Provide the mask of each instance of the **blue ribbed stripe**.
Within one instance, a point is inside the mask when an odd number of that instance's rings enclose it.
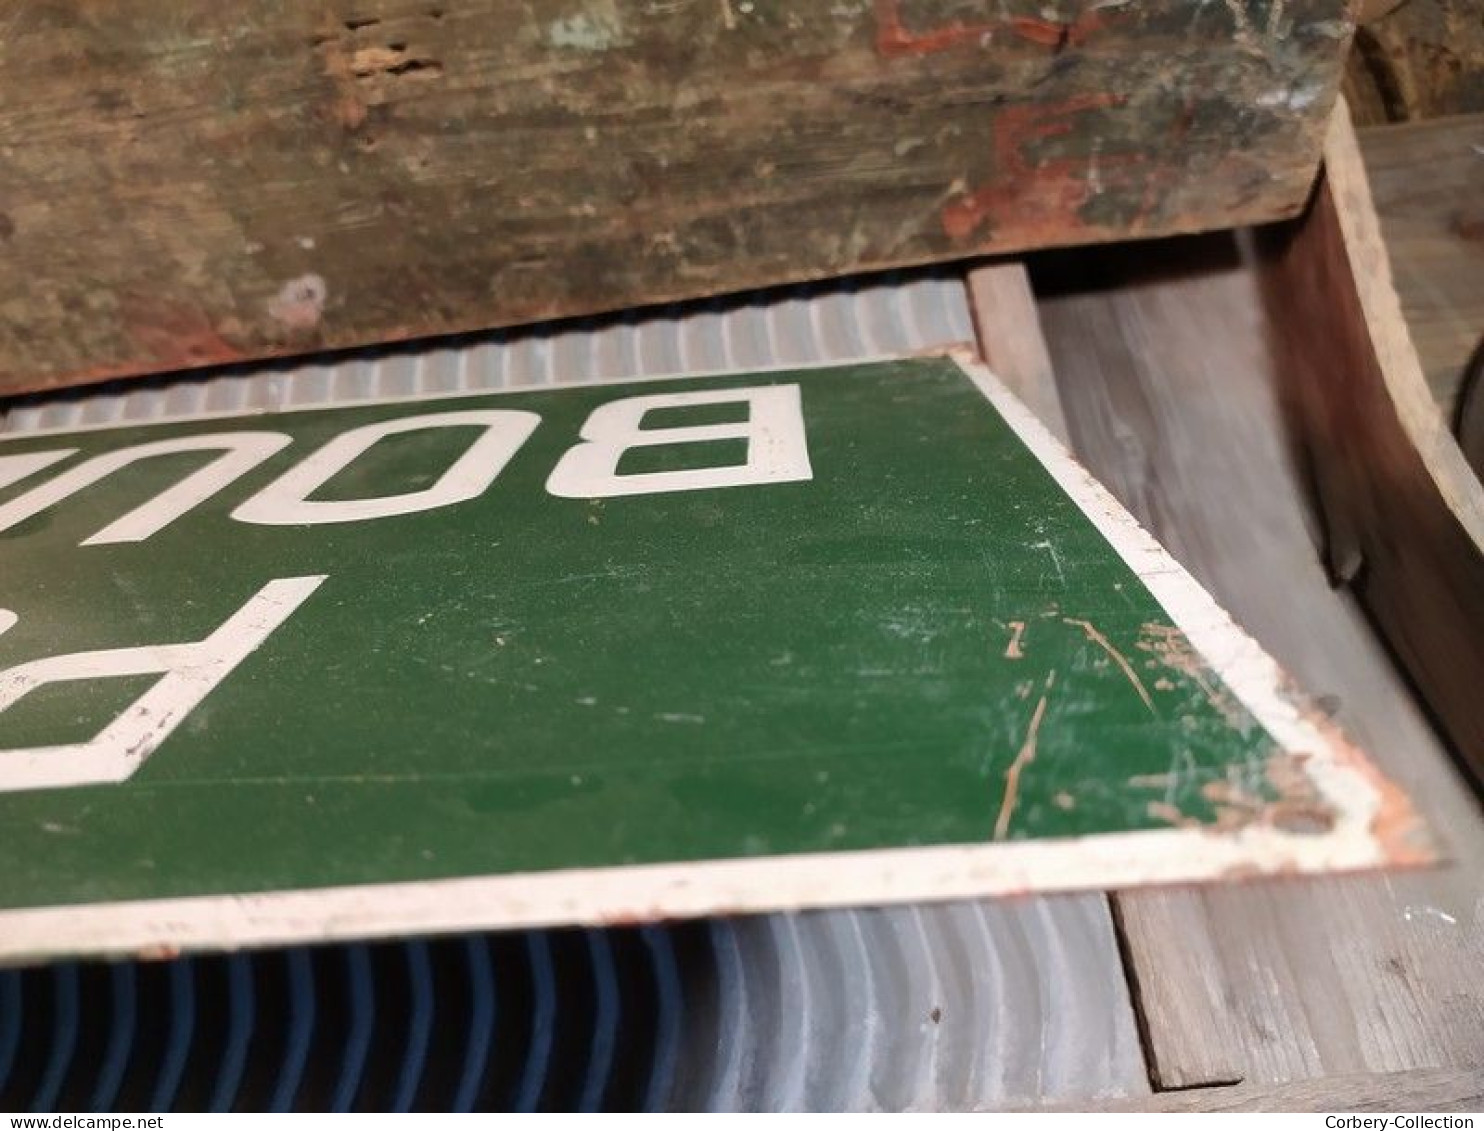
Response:
[[[663,928],[645,927],[641,934],[653,967],[656,989],[656,1029],[653,1061],[644,1099],[645,1109],[651,1111],[665,1110],[669,1107],[678,1056],[684,1001],[678,966],[668,932]]]
[[[405,944],[410,984],[410,1003],[408,1035],[391,1109],[396,1112],[406,1112],[412,1109],[423,1074],[433,1021],[433,983],[431,962],[427,943],[420,939]]]
[[[579,1111],[597,1111],[602,1104],[611,1070],[619,1020],[620,994],[617,972],[607,934],[600,930],[589,930],[586,937],[593,970],[595,993],[594,1021],[590,1055],[579,1101]]]
[[[481,1095],[493,1040],[497,1006],[493,966],[486,937],[482,935],[469,935],[464,942],[470,982],[470,1022],[464,1065],[452,1105],[453,1111],[471,1112]]]
[[[230,1111],[236,1101],[244,1072],[255,1021],[255,1002],[250,958],[238,954],[228,957],[228,1033],[217,1078],[210,1102],[210,1110],[214,1112]]]
[[[516,1111],[527,1112],[534,1111],[540,1102],[546,1079],[553,1043],[556,1006],[556,993],[552,956],[548,939],[543,931],[531,931],[526,934],[527,949],[533,980],[533,1015],[530,1047],[514,1105]]]
[[[353,945],[346,949],[349,986],[349,1026],[342,1058],[340,1075],[332,1102],[332,1111],[349,1112],[356,1101],[370,1047],[375,1017],[375,996],[369,951],[362,945]]]
[[[32,1112],[55,1112],[75,1050],[78,1031],[78,1001],[79,979],[77,966],[69,963],[56,966],[52,972],[55,1010],[50,1051],[32,1103]]]
[[[193,965],[190,959],[180,959],[170,964],[170,1019],[164,1056],[151,1099],[151,1111],[162,1112],[172,1110],[190,1051],[195,1028],[195,990]]]
[[[716,1023],[718,1034],[718,1061],[707,1098],[708,1110],[727,1112],[742,1110],[743,1074],[752,1058],[753,1026],[749,1011],[748,964],[742,953],[736,927],[731,920],[717,919],[710,922],[711,947],[716,961]]]
[[[92,1111],[104,1112],[113,1110],[133,1043],[136,1019],[136,972],[133,963],[119,962],[110,967],[112,1015],[108,1039],[102,1057],[98,1076],[91,1101]]]
[[[3,1093],[13,1067],[20,1040],[23,1009],[23,984],[21,974],[14,970],[0,971],[0,1095]]]
[[[269,1105],[271,1111],[284,1112],[291,1110],[298,1092],[310,1050],[315,1020],[314,980],[310,953],[302,947],[287,951],[289,1028],[280,1072]]]

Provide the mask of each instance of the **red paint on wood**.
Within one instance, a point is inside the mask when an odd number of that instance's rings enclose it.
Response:
[[[1023,236],[1038,233],[1055,240],[1086,226],[1079,213],[1096,189],[1084,158],[1061,158],[1038,162],[1029,155],[1029,147],[1035,142],[1071,132],[1075,115],[1122,104],[1122,97],[1099,92],[1049,104],[1030,104],[1011,107],[1000,112],[994,124],[994,177],[988,184],[947,202],[940,216],[946,234],[955,241],[967,240],[998,214],[1018,205],[1025,214],[1024,201],[1034,194],[1037,220],[1016,233]],[[1127,164],[1139,160],[1136,154],[1103,159],[1110,165]]]
[[[1106,28],[1118,18],[1095,9],[1082,14],[1070,23],[1027,16],[1019,16],[971,24],[959,21],[921,32],[914,32],[905,25],[901,13],[901,0],[876,0],[877,51],[885,57],[919,56],[935,53],[966,43],[978,43],[1002,33],[1008,33],[1026,41],[1055,50],[1081,45],[1092,35]]]
[[[162,299],[135,295],[125,299],[122,308],[125,330],[133,345],[159,369],[175,369],[228,363],[240,360],[245,356],[241,350],[226,340],[201,310]]]

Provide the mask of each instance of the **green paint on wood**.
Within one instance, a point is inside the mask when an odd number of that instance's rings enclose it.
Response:
[[[1192,651],[1146,588],[954,362],[927,360],[521,392],[6,439],[0,458],[74,446],[79,453],[0,492],[0,508],[91,456],[170,437],[251,430],[291,435],[292,444],[139,543],[78,545],[207,461],[200,452],[141,461],[0,534],[0,606],[17,614],[0,644],[0,691],[16,665],[68,652],[202,640],[273,578],[327,577],[174,728],[134,776],[121,783],[0,793],[0,834],[7,847],[0,905],[17,907],[825,851],[1068,837],[1194,823],[1232,825],[1278,796],[1268,770],[1275,743]],[[597,499],[552,497],[545,483],[595,408],[628,396],[797,385],[811,479]],[[249,525],[229,514],[258,490],[348,428],[410,415],[484,409],[537,413],[541,421],[490,487],[468,502],[420,513],[320,526]],[[0,786],[14,787],[19,747],[87,740],[154,681],[137,677],[44,686],[0,715]],[[323,502],[428,489],[478,434],[463,427],[391,437],[309,496]],[[625,475],[738,462],[746,448],[735,440],[649,448]],[[656,410],[643,427],[739,426],[736,405]]]

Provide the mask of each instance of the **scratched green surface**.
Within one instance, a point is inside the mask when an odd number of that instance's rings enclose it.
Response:
[[[1261,768],[1272,743],[1239,706],[1170,651],[1168,616],[968,379],[947,360],[914,360],[830,369],[540,391],[3,440],[0,454],[76,445],[85,455],[181,433],[267,427],[293,435],[292,445],[142,544],[81,547],[78,542],[206,460],[200,453],[146,460],[0,536],[0,603],[20,619],[0,640],[0,668],[61,652],[203,638],[269,579],[324,572],[330,578],[187,718],[131,780],[117,785],[0,794],[0,906],[19,906],[306,887],[605,865],[983,841],[1057,837],[1166,826],[1170,813],[1211,820],[1201,786],[1220,781],[1266,797]],[[593,407],[626,394],[799,383],[814,474],[812,481],[589,501],[551,498],[543,482]],[[249,526],[227,517],[250,493],[345,428],[438,408],[513,407],[540,413],[541,425],[487,492],[469,503],[409,516],[314,528]],[[48,687],[0,714],[0,749],[86,739],[151,682],[148,678]],[[416,434],[379,446],[314,497],[391,493],[426,487],[471,437],[465,431]],[[740,447],[717,443],[650,453],[626,472],[734,461]],[[1023,762],[1014,806],[1005,804],[1007,773],[1035,729],[1034,758]],[[663,426],[717,419],[711,409],[666,410]],[[1,502],[80,460],[82,455],[0,492]]]

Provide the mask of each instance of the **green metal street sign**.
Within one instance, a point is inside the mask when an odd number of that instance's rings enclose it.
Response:
[[[1419,862],[1430,854],[1404,800],[1286,688],[1276,667],[985,372],[950,356],[815,368],[459,396],[5,438],[0,456],[0,957],[241,945],[273,941],[1078,888]]]

